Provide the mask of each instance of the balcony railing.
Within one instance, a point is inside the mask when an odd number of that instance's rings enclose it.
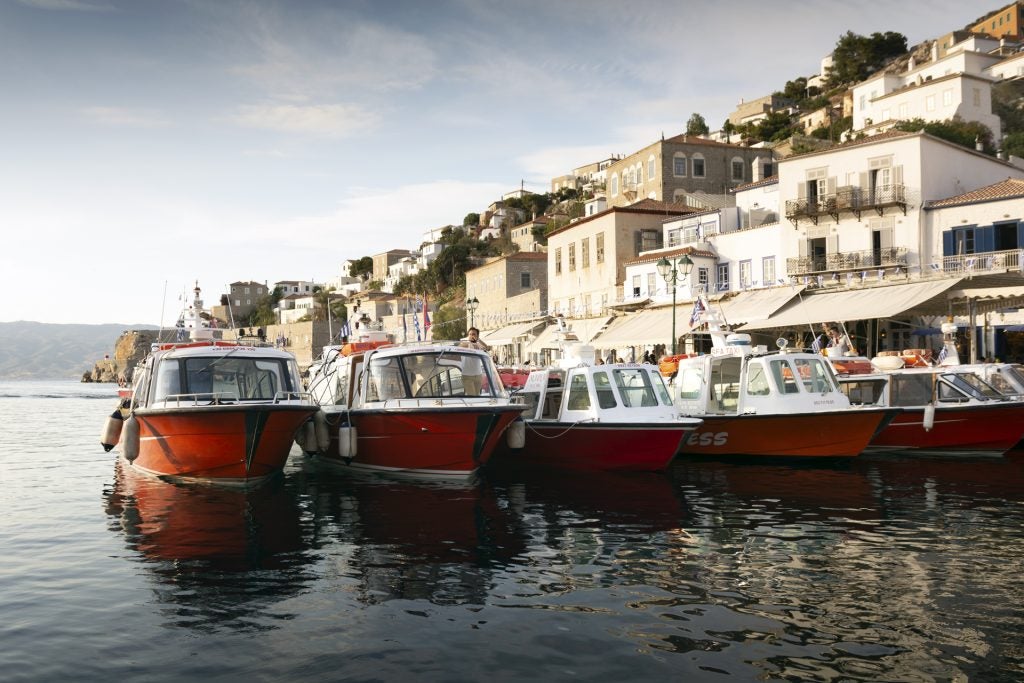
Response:
[[[787,258],[787,273],[791,276],[809,275],[830,272],[854,271],[870,268],[907,265],[907,247],[889,247],[876,250],[868,250],[849,252],[841,252],[809,257]]]
[[[885,208],[898,207],[906,214],[907,204],[907,190],[903,184],[888,184],[872,188],[842,187],[836,193],[803,199],[786,200],[786,218],[796,225],[800,219],[809,219],[816,225],[820,216],[827,215],[838,221],[842,213],[853,213],[859,220],[863,211],[875,210],[879,215],[883,215]]]

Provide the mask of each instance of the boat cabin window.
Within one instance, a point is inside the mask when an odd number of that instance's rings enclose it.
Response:
[[[657,395],[649,374],[644,368],[637,368],[617,369],[613,371],[613,376],[624,406],[629,407],[645,407],[658,405]]]
[[[599,407],[603,409],[614,408],[618,405],[612,388],[611,381],[606,372],[595,372],[593,376]]]
[[[567,406],[567,410],[589,410],[591,405],[586,375],[581,373],[573,376],[570,382]]]
[[[929,373],[923,374],[895,374],[890,377],[890,405],[894,407],[921,406],[931,402],[933,393],[933,375]]]
[[[734,412],[738,411],[738,405],[742,359],[738,357],[713,358],[710,378],[711,398],[714,410],[728,412]]]
[[[289,374],[283,361],[275,359],[259,359],[248,357],[223,356],[218,358],[186,358],[184,362],[186,382],[185,392],[191,394],[211,394],[245,400],[272,400],[279,391],[289,391],[294,390],[290,385]]]
[[[866,378],[839,382],[840,389],[849,399],[851,404],[860,405],[882,405],[882,401],[886,380],[882,378],[866,379]]]
[[[972,387],[977,393],[986,398],[991,399],[997,399],[1002,397],[1003,393],[999,391],[991,384],[972,373],[962,372],[964,373],[956,373],[956,377]]]
[[[679,394],[680,398],[684,400],[696,400],[700,398],[703,384],[703,368],[689,367],[681,370],[677,376],[676,381],[680,387]]]
[[[793,361],[806,391],[813,393],[826,393],[835,389],[831,376],[824,362],[818,359],[795,358]]]
[[[1003,375],[1000,371],[995,371],[985,377],[985,381],[1002,396],[1011,396],[1019,393],[1011,383],[1009,379]]]
[[[753,396],[766,396],[770,394],[770,386],[763,366],[759,363],[751,363],[748,365],[747,386],[747,394]]]
[[[937,386],[939,400],[961,402],[974,398],[980,400],[989,400],[990,397],[981,391],[972,383],[967,381],[968,376],[975,379],[981,384],[981,380],[967,373],[947,373],[942,375]]]
[[[792,369],[787,361],[783,359],[779,359],[770,361],[770,367],[771,373],[780,391],[785,394],[799,393],[799,388]]]
[[[455,396],[501,396],[505,393],[490,359],[479,354],[462,353],[440,349],[400,356],[375,357],[370,359],[367,401],[376,401],[403,398],[441,398]]]
[[[167,360],[160,363],[157,368],[154,397],[154,401],[163,401],[167,396],[176,395],[183,393],[180,381],[179,364],[177,360]]]

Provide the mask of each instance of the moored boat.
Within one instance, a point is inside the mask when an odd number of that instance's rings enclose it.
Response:
[[[564,348],[557,366],[531,371],[519,396],[527,403],[523,413],[525,429],[524,449],[503,448],[501,459],[511,462],[579,469],[615,471],[658,471],[666,469],[677,451],[683,437],[701,424],[699,419],[681,417],[656,366],[631,363],[594,365],[592,348],[574,345]]]
[[[500,380],[490,356],[479,350],[461,347],[453,342],[393,346],[382,333],[371,333],[353,344],[325,347],[323,356],[310,370],[309,389],[326,418],[327,440],[323,443],[309,435],[302,444],[303,450],[348,468],[404,475],[467,478],[487,463],[511,423],[518,417],[522,407],[513,404]]]
[[[247,345],[216,339],[201,317],[202,305],[199,287],[195,287],[190,338],[156,345],[134,372],[131,396],[122,400],[121,407],[108,420],[101,442],[108,451],[119,443],[121,454],[138,470],[175,479],[205,481],[231,485],[254,485],[281,471],[287,459],[296,431],[319,410],[301,389],[296,362],[292,354],[268,347]]]
[[[765,346],[751,347],[749,335],[729,333],[716,314],[705,306],[703,314],[713,340],[712,353],[678,359],[678,375],[673,382],[674,399],[682,414],[703,419],[703,425],[684,440],[680,454],[708,456],[853,457],[863,452],[876,432],[892,415],[892,411],[851,407],[849,399],[840,391],[833,370],[819,354],[788,348],[782,339],[776,352],[769,352]]]

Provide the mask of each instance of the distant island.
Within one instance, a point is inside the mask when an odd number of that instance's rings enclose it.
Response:
[[[0,348],[0,380],[81,380],[84,373],[92,370],[97,361],[114,352],[115,343],[125,330],[156,329],[157,325],[125,324],[114,323],[93,325],[77,324],[55,324],[24,321],[0,322],[0,339],[4,340]]]

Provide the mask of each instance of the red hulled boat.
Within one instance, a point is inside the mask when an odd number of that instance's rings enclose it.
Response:
[[[484,352],[450,343],[391,345],[384,334],[370,332],[357,343],[325,347],[323,357],[310,368],[309,388],[326,418],[326,433],[315,439],[311,434],[300,443],[306,453],[317,453],[325,459],[353,469],[417,476],[466,478],[487,463],[511,423],[519,416],[522,406],[513,405],[500,380],[491,358]]]
[[[191,339],[185,340],[184,319],[178,320],[180,341],[153,345],[154,349],[134,371],[131,395],[108,420],[101,442],[108,451],[118,443],[123,456],[137,469],[154,475],[235,485],[256,484],[283,469],[296,433],[318,410],[307,394],[302,393],[295,358],[289,353],[264,346],[252,346],[214,339],[214,333],[201,318],[202,303],[197,285],[192,311]]]

